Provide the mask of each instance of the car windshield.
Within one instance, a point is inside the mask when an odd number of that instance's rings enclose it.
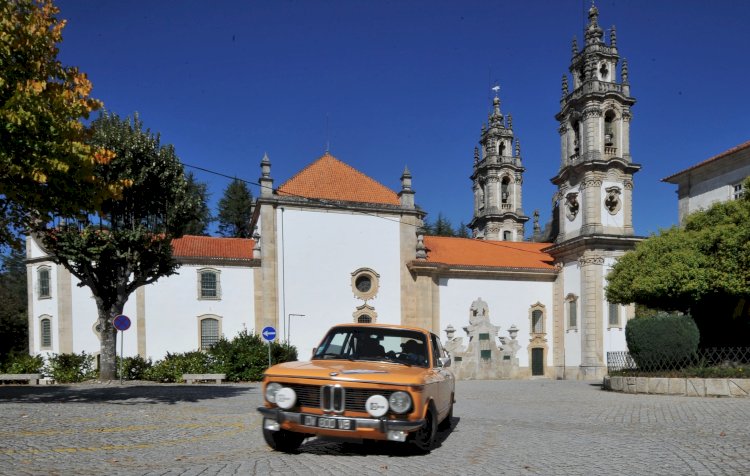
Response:
[[[428,367],[428,355],[425,335],[416,331],[401,329],[357,327],[336,327],[329,332],[315,352],[312,359],[344,359],[358,361],[383,361],[423,367]]]

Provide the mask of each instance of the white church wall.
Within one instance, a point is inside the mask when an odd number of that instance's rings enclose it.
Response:
[[[243,328],[251,331],[254,324],[254,288],[253,269],[248,267],[197,265],[181,265],[176,275],[161,279],[146,289],[145,299],[146,354],[155,359],[163,358],[167,351],[172,353],[200,350],[200,327],[199,318],[209,316],[219,320],[221,335],[229,339],[234,338]],[[198,270],[207,268],[218,271],[220,299],[199,299],[199,277]],[[135,293],[130,300],[135,304]]]
[[[609,304],[605,299],[602,308],[604,310],[602,318],[603,322],[602,328],[605,329],[603,340],[604,352],[627,351],[627,347],[625,337],[626,313],[627,309],[626,306],[619,306],[619,310],[620,326],[610,326],[609,319]],[[616,259],[611,257],[606,257],[604,265],[604,275],[602,283],[603,289],[607,284],[606,276],[615,264]]]
[[[577,297],[577,311],[578,329],[569,329],[568,302],[564,302],[563,311],[564,326],[565,332],[564,336],[565,348],[565,355],[564,364],[566,367],[577,366],[581,365],[581,336],[580,332],[581,308],[581,278],[580,267],[577,260],[564,264],[563,271],[564,292],[562,296],[566,297],[572,294]]]
[[[286,207],[277,211],[279,272],[279,323],[282,328],[287,320],[288,333],[284,329],[277,329],[280,341],[289,338],[291,344],[297,347],[300,360],[307,359],[328,328],[335,324],[353,322],[356,308],[366,303],[354,295],[351,284],[352,273],[361,268],[368,268],[379,274],[377,295],[367,302],[377,315],[375,322],[400,324],[401,320],[400,241],[398,216],[384,218],[363,214],[293,209]],[[302,318],[288,314],[304,314]]]
[[[97,355],[100,351],[100,341],[94,330],[98,317],[97,307],[90,288],[78,286],[79,280],[71,276],[71,290],[73,341],[73,352],[78,353],[84,352]],[[137,354],[137,328],[135,314],[135,296],[133,293],[125,306],[122,313],[131,319],[131,327],[124,332],[123,356],[132,356]],[[122,333],[118,332],[117,341],[117,355],[120,355]]]
[[[518,353],[520,367],[529,367],[528,347],[531,334],[529,315],[529,308],[538,302],[546,307],[546,318],[545,327],[549,347],[546,355],[547,365],[553,365],[552,339],[553,319],[552,309],[553,291],[553,283],[536,281],[441,278],[439,282],[440,288],[440,319],[441,339],[445,341],[446,335],[443,331],[449,324],[456,328],[456,337],[464,337],[464,345],[469,343],[463,328],[469,325],[469,316],[471,303],[481,297],[489,306],[489,321],[494,325],[500,326],[499,336],[508,336],[508,330],[514,323],[519,330],[517,339],[521,347]]]

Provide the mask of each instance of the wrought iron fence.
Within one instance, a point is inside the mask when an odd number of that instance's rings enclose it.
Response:
[[[750,378],[750,347],[734,347],[732,348],[713,348],[701,349],[689,354],[679,354],[672,352],[654,352],[635,354],[628,352],[607,352],[607,366],[609,375],[654,376],[695,377],[745,377]]]

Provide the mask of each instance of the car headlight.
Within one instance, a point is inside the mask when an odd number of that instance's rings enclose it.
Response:
[[[389,398],[389,402],[391,410],[396,413],[402,414],[407,412],[411,408],[412,402],[410,395],[406,392],[398,391],[391,394]]]
[[[287,387],[283,387],[277,391],[275,397],[277,405],[281,408],[287,410],[291,408],[295,405],[296,401],[296,392],[291,388]]]
[[[265,397],[268,402],[272,403],[276,403],[276,395],[279,390],[283,388],[281,384],[273,382],[275,383],[270,383],[266,386],[265,393]]]
[[[379,418],[385,415],[388,411],[388,400],[384,396],[380,395],[371,395],[366,402],[366,410],[371,416]]]

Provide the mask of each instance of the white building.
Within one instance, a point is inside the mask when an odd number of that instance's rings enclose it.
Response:
[[[686,216],[696,211],[706,209],[715,203],[738,198],[743,192],[743,183],[750,174],[750,140],[677,173],[663,179],[661,181],[677,185],[679,223],[683,224]]]
[[[244,327],[259,333],[266,325],[278,329],[280,338],[298,347],[300,358],[307,358],[328,327],[345,321],[413,324],[438,332],[467,325],[471,304],[481,298],[489,308],[491,322],[505,332],[514,325],[518,330],[520,377],[535,375],[563,378],[599,379],[606,371],[606,351],[626,349],[623,328],[633,308],[607,304],[604,295],[605,277],[614,260],[636,244],[632,224],[633,174],[641,168],[631,159],[629,126],[632,107],[626,63],[617,75],[619,60],[614,29],[605,45],[596,7],[591,6],[583,50],[574,43],[570,69],[574,85],[570,91],[564,74],[560,113],[561,157],[553,183],[557,185],[552,227],[545,238],[535,222],[534,242],[523,242],[526,217],[522,208],[523,166],[519,142],[513,131],[511,117],[502,115],[499,97],[475,150],[471,180],[474,197],[471,239],[422,236],[423,211],[416,206],[411,174],[403,170],[400,192],[393,191],[327,153],[275,189],[268,156],[261,161],[261,192],[254,209],[253,223],[258,233],[254,240],[188,237],[175,241],[175,254],[183,264],[178,273],[139,290],[124,309],[135,323],[125,336],[126,352],[160,359],[165,353],[199,349],[222,335],[230,337]],[[88,291],[79,287],[66,271],[55,265],[32,238],[29,244],[29,319],[31,352],[97,352],[96,309]]]

